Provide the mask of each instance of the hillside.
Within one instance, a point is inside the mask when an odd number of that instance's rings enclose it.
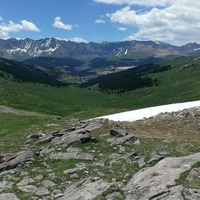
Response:
[[[140,66],[126,70],[122,72],[115,73],[107,75],[100,76],[96,78],[90,80],[82,84],[83,87],[89,87],[97,85],[99,89],[103,92],[108,93],[106,94],[115,93],[122,94],[130,91],[139,92],[142,87],[146,91],[149,86],[149,92],[153,95],[157,95],[160,91],[160,95],[165,89],[166,95],[170,95],[174,91],[175,96],[170,98],[177,99],[179,94],[186,92],[189,93],[195,89],[198,95],[197,88],[196,88],[199,83],[198,78],[200,71],[199,72],[200,61],[199,57],[184,57],[186,58],[181,58],[169,61],[160,62],[156,62],[151,64]]]
[[[200,157],[199,150],[200,141],[198,128],[200,112],[198,107],[171,113],[165,113],[148,119],[131,122],[116,122],[105,120],[87,120],[59,118],[44,116],[36,116],[20,115],[21,112],[13,114],[0,114],[0,118],[3,123],[0,132],[1,137],[0,148],[2,153],[0,155],[0,199],[14,199],[18,200],[35,199],[48,199],[69,200],[73,199],[104,200],[129,200],[135,199],[142,200],[146,199],[157,200],[166,200],[170,198],[183,200],[188,199],[198,200],[200,188],[199,172],[200,168],[199,161]]]
[[[0,77],[14,81],[20,82],[24,82],[41,83],[53,86],[66,86],[67,84],[60,81],[58,79],[61,74],[61,73],[53,71],[54,70],[48,70],[39,66],[27,64],[20,62],[15,61],[2,58],[0,58]]]

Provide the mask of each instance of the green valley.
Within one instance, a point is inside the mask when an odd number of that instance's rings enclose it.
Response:
[[[84,84],[84,87],[79,87],[79,85],[72,85],[59,87],[46,84],[26,82],[20,82],[9,78],[10,75],[6,77],[1,77],[0,82],[0,104],[26,110],[39,112],[45,114],[57,115],[73,117],[74,116],[88,118],[129,110],[163,104],[196,100],[200,98],[199,88],[200,82],[199,78],[200,74],[200,59],[197,57],[184,57],[184,58],[168,61],[157,62],[148,70],[140,68],[139,77],[148,80],[156,80],[156,84],[148,85],[150,86],[142,85],[140,86],[134,78],[135,76],[135,68],[112,74],[112,75],[101,76],[95,79],[91,80]],[[133,84],[136,84],[139,86],[133,89],[120,88],[121,82],[128,82],[128,87]],[[104,85],[101,88],[101,80],[103,80]],[[166,70],[164,66],[168,66]]]

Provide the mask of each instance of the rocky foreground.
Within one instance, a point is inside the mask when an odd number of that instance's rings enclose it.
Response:
[[[54,127],[51,131],[40,130],[39,132],[30,134],[19,152],[6,154],[0,154],[0,200],[40,200],[56,199],[59,200],[118,200],[122,199],[133,200],[166,200],[170,199],[179,200],[190,200],[200,199],[200,158],[199,147],[200,131],[199,127],[200,123],[200,108],[191,109],[169,114],[165,113],[152,118],[131,123],[116,123],[104,119],[86,120],[73,119],[65,121],[66,129],[59,129],[59,119],[56,119],[56,123],[47,125]]]

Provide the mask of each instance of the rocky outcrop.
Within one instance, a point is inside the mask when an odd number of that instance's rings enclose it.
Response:
[[[78,144],[89,142],[96,142],[96,139],[92,136],[90,132],[91,130],[100,128],[106,120],[91,120],[87,121],[81,121],[82,125],[77,127],[71,128],[66,130],[56,131],[50,132],[46,134],[40,132],[37,134],[32,135],[28,137],[26,143],[36,142],[36,144],[42,144],[42,146],[40,150],[40,152],[45,153],[49,153],[49,147],[51,146],[68,147],[73,145]]]
[[[114,137],[113,138],[109,138],[107,141],[111,143],[111,145],[129,144],[131,144],[135,143],[138,139],[135,135],[127,132],[123,130],[121,130],[111,129],[110,131],[110,135]]]
[[[4,170],[12,169],[19,165],[21,165],[25,163],[29,163],[33,161],[33,159],[34,155],[32,151],[19,151],[21,152],[6,154],[0,154],[0,172]]]
[[[176,184],[175,180],[179,178],[180,174],[187,170],[191,168],[193,164],[200,160],[200,153],[196,153],[185,157],[181,157],[175,158],[177,157],[166,158],[157,163],[155,166],[144,169],[135,174],[128,183],[123,189],[127,200],[154,200],[158,199],[161,200],[174,199],[178,199],[182,200],[183,198],[181,194],[183,188],[175,186]]]

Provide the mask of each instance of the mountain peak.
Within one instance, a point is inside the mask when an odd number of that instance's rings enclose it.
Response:
[[[16,57],[20,60],[28,58],[43,56],[76,57],[106,57],[120,55],[131,55],[137,52],[148,53],[153,54],[157,56],[162,54],[163,55],[178,55],[183,56],[196,54],[198,49],[199,51],[200,45],[196,43],[187,44],[181,47],[174,46],[157,41],[135,41],[137,40],[129,41],[121,41],[113,42],[103,41],[100,43],[91,42],[89,43],[76,43],[78,42],[60,40],[55,38],[48,38],[37,40],[33,40],[29,38],[19,40],[12,38],[6,40],[0,39],[0,56],[7,58],[16,58]]]

